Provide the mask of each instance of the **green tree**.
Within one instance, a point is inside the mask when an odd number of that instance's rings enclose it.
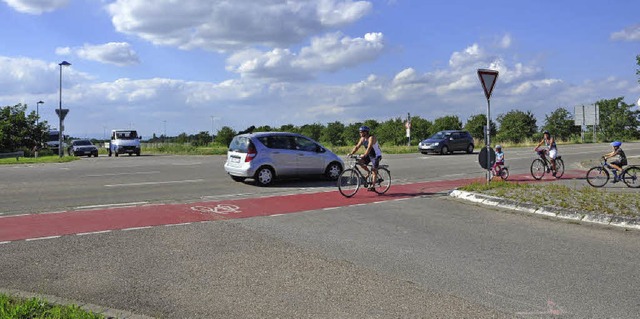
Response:
[[[208,131],[202,131],[192,137],[191,144],[194,146],[204,146],[209,144],[212,140],[212,138]]]
[[[280,127],[279,131],[284,132],[299,133],[299,129],[295,126],[292,124],[285,124]]]
[[[640,120],[639,118],[640,112],[635,106],[626,104],[623,100],[623,97],[606,100],[601,100],[595,103],[599,108],[599,122],[602,134],[607,141],[616,140],[625,140],[636,139],[640,137],[640,132],[637,130],[640,125]]]
[[[376,129],[373,133],[376,137],[381,145],[403,145],[407,142],[405,123],[403,119],[399,118],[394,118],[396,119],[391,119],[379,124]]]
[[[263,125],[265,126],[260,126],[255,128],[254,132],[268,132],[273,131],[273,129],[272,127],[268,125]]]
[[[454,115],[449,115],[435,119],[433,125],[431,129],[431,133],[433,133],[444,130],[458,130],[462,129],[462,123],[458,117]]]
[[[38,127],[35,124],[37,117],[33,111],[28,116],[26,113],[27,105],[18,104],[14,106],[6,106],[0,109],[0,152],[12,152],[18,150],[24,150],[29,151],[41,141],[45,140],[46,123],[39,123]]]
[[[519,143],[527,138],[531,138],[537,131],[537,121],[533,114],[529,111],[525,112],[518,110],[511,110],[505,114],[501,114],[497,117],[497,121],[500,125],[498,130],[497,137],[498,141],[510,141],[515,143]]]
[[[301,134],[311,138],[317,141],[319,141],[321,137],[324,127],[323,125],[318,123],[313,123],[315,124],[308,124],[301,126],[299,130]]]
[[[484,127],[486,126],[487,118],[485,114],[478,114],[470,117],[465,124],[464,129],[470,132],[473,137],[480,140],[484,140],[485,136]],[[492,119],[490,122],[490,135],[495,138],[497,130],[495,122]]]
[[[412,116],[411,119],[411,132],[412,140],[411,138],[412,145],[416,145],[424,139],[428,138],[431,134],[431,128],[433,125],[431,122],[418,116]]]
[[[542,129],[549,131],[554,137],[565,141],[575,134],[579,134],[581,129],[579,126],[575,126],[572,114],[565,108],[561,107],[549,114],[545,116],[545,124]]]
[[[327,144],[337,146],[342,146],[346,145],[345,141],[343,137],[343,133],[345,132],[345,126],[341,122],[337,121],[336,122],[328,123],[325,129],[322,131],[320,140],[322,144]]]
[[[215,142],[221,145],[228,146],[232,140],[236,133],[231,127],[225,126],[224,125],[217,133]]]
[[[360,138],[359,133],[359,128],[364,124],[360,122],[355,122],[357,123],[349,123],[351,124],[345,126],[344,131],[343,129],[342,137],[346,144],[347,145],[355,145],[359,139]]]

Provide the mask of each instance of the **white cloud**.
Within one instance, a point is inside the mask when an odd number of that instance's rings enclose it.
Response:
[[[611,34],[610,38],[613,40],[630,41],[640,41],[640,24],[636,24],[636,25],[629,26],[620,31],[615,32]]]
[[[211,116],[218,116],[217,128],[227,125],[239,131],[251,125],[272,125],[339,122],[350,123],[372,118],[382,121],[410,113],[432,120],[443,115],[457,115],[464,121],[470,115],[485,113],[486,102],[477,74],[477,68],[496,68],[500,73],[492,98],[492,114],[496,116],[512,109],[532,110],[539,118],[561,106],[571,110],[572,106],[618,96],[627,96],[635,100],[640,92],[635,79],[606,78],[577,83],[568,83],[562,79],[547,76],[543,66],[502,55],[497,47],[474,44],[450,54],[449,64],[433,69],[422,69],[416,65],[400,69],[393,75],[373,74],[352,83],[331,85],[312,81],[271,81],[263,76],[275,72],[289,72],[293,75],[316,72],[347,66],[342,61],[350,61],[351,53],[368,48],[367,40],[376,43],[377,36],[365,36],[361,38],[337,37],[332,33],[296,53],[285,49],[267,51],[243,51],[231,57],[227,63],[243,77],[213,82],[161,78],[137,79],[122,78],[111,82],[96,83],[95,79],[72,68],[64,68],[63,87],[63,104],[72,110],[66,121],[69,134],[76,136],[101,136],[103,127],[109,128],[135,126],[145,137],[155,133],[162,134],[165,120],[168,134],[193,133],[211,130]],[[21,102],[34,106],[35,101],[44,100],[45,104],[40,109],[44,119],[56,124],[55,114],[48,106],[58,102],[59,68],[58,64],[25,58],[0,56],[0,105],[14,105]],[[60,48],[59,52],[77,53],[77,49]],[[309,63],[296,65],[295,61],[317,61],[315,66]],[[319,55],[326,48],[327,56]]]
[[[499,43],[499,47],[503,49],[506,49],[510,47],[512,42],[511,36],[509,34],[505,34],[501,39]]]
[[[309,1],[305,0],[274,1],[270,0],[234,0],[232,5],[227,1],[194,0],[151,2],[144,0],[117,0],[106,7],[112,18],[112,22],[117,31],[137,36],[155,44],[172,46],[184,49],[202,48],[208,50],[221,51],[242,49],[256,45],[265,45],[275,47],[284,47],[301,41],[309,36],[352,23],[360,19],[371,11],[372,5],[369,1],[333,0]]]
[[[74,54],[83,59],[121,66],[125,66],[140,63],[139,58],[136,53],[131,47],[129,43],[123,42],[110,42],[105,44],[97,45],[86,44],[82,47],[74,48],[65,47],[56,49],[56,54],[63,55],[67,55]]]
[[[307,79],[313,77],[316,72],[332,72],[343,68],[347,68],[376,59],[382,52],[384,48],[383,37],[382,33],[367,33],[363,38],[352,38],[337,32],[320,37],[316,37],[311,40],[311,45],[301,49],[299,55],[287,49],[276,49],[266,52],[261,52],[254,49],[241,51],[231,55],[227,61],[227,70],[247,76],[259,78],[271,78],[285,80]]]
[[[43,13],[48,12],[54,11],[63,7],[68,4],[69,0],[2,0],[8,5],[18,12],[30,14],[39,15]]]

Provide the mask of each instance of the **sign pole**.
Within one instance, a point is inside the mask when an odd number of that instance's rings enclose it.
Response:
[[[491,165],[492,167],[491,159],[491,155],[490,122],[491,119],[490,114],[490,98],[493,90],[497,81],[498,76],[499,72],[495,70],[485,69],[478,69],[477,73],[484,90],[485,96],[487,100],[487,120],[485,136],[486,136],[486,151],[487,155],[486,174],[486,181],[488,185],[490,183],[491,175]]]

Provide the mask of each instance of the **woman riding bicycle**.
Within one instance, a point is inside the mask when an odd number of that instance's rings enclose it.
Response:
[[[537,151],[539,147],[543,144],[548,148],[543,151],[548,155],[551,165],[552,172],[553,171],[552,175],[556,177],[556,168],[557,148],[555,138],[550,135],[550,132],[545,130],[543,133],[543,138],[537,145],[534,150]]]
[[[368,174],[372,174],[372,181],[377,181],[377,171],[380,161],[382,157],[382,153],[376,137],[370,134],[370,128],[366,126],[361,126],[359,129],[360,136],[359,140],[353,149],[348,155],[350,156],[357,152],[360,147],[364,145],[365,151],[362,157],[358,163]],[[367,166],[371,162],[372,168],[371,173]],[[370,185],[369,190],[373,190],[373,185]]]
[[[622,171],[622,167],[628,164],[626,156],[624,152],[621,148],[622,143],[618,141],[615,141],[610,144],[613,148],[613,150],[603,156],[605,160],[609,158],[616,158],[612,162],[608,163],[616,170],[613,171],[614,175],[614,179],[613,179],[612,183],[615,183],[619,181],[619,175]]]

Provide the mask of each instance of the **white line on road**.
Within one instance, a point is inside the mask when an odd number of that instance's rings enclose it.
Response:
[[[24,240],[26,241],[30,241],[43,240],[59,238],[62,236],[49,236],[47,237],[31,238]]]
[[[188,222],[186,223],[171,224],[163,225],[166,227],[181,226],[194,224],[190,222]]]
[[[78,233],[74,235],[81,236],[88,235],[99,234],[108,233],[112,231],[110,230],[106,230],[102,231],[88,232],[82,233]]]
[[[119,187],[136,186],[153,185],[170,184],[191,183],[197,183],[202,182],[205,180],[203,179],[197,179],[193,180],[172,181],[156,182],[143,182],[139,183],[119,184],[113,184],[103,185],[106,187]]]
[[[162,173],[159,171],[150,171],[148,172],[143,172],[123,173],[118,173],[98,174],[86,175],[84,176],[91,177],[99,177],[112,176],[131,175],[140,175],[155,174]]]
[[[144,201],[140,202],[119,203],[105,204],[97,205],[93,205],[81,206],[75,207],[76,210],[91,209],[102,208],[115,207],[132,206],[136,206],[146,204],[150,202]]]
[[[139,230],[152,228],[152,226],[144,226],[142,227],[135,227],[122,229],[120,230],[124,231]]]

